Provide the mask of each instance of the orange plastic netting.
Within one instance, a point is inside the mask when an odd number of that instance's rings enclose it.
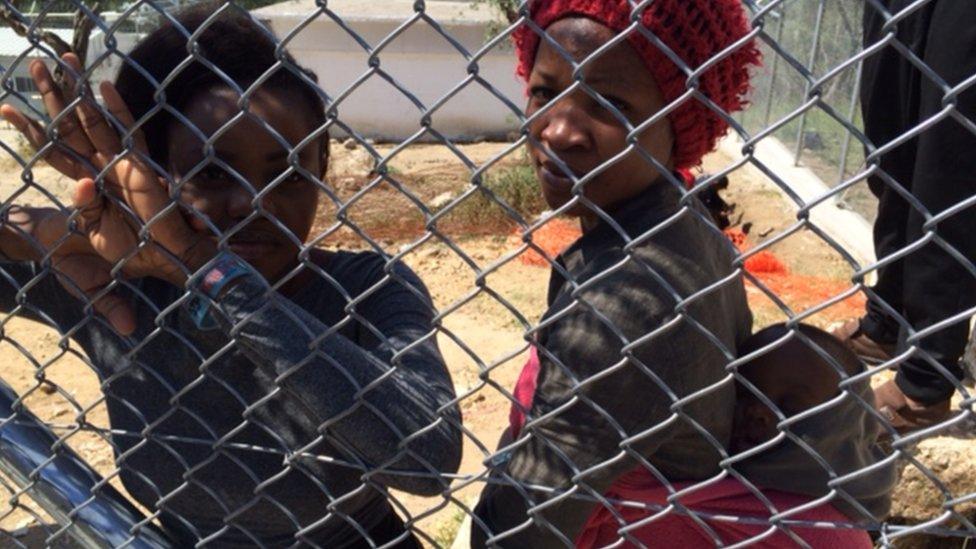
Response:
[[[747,258],[744,264],[745,269],[756,277],[762,285],[790,307],[794,313],[805,311],[839,295],[851,288],[851,283],[847,280],[791,273],[787,265],[773,251],[763,250]],[[581,236],[580,228],[574,220],[558,218],[550,221],[531,236],[533,244],[542,249],[549,258],[554,258]],[[822,322],[830,322],[857,317],[864,313],[865,295],[859,292],[818,313]],[[778,308],[765,292],[751,282],[747,282],[747,294],[752,308]],[[546,267],[550,264],[542,255],[530,248],[518,257],[521,262],[528,265]],[[740,229],[728,229],[726,234],[739,250],[744,252],[751,248],[746,235]],[[517,230],[513,242],[521,243],[521,232]]]

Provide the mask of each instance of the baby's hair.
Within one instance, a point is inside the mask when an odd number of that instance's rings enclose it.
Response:
[[[797,330],[804,336],[810,339],[812,343],[820,348],[838,362],[849,376],[858,374],[862,371],[863,365],[859,358],[838,339],[827,332],[810,325],[800,324],[791,329],[784,324],[776,324],[759,331],[746,340],[739,350],[739,356],[746,356],[783,338],[793,330]],[[798,337],[794,338],[765,353],[768,355],[790,346],[798,345],[810,353],[817,353],[812,346]],[[738,371],[747,377],[750,366],[759,365],[759,360],[754,360],[742,365]]]
[[[815,327],[801,324],[790,329],[782,323],[764,329],[750,337],[740,348],[740,356],[746,356],[784,338],[794,330],[800,333],[777,344],[773,348],[738,367],[738,373],[757,389],[761,391],[785,413],[789,416],[807,409],[812,402],[819,404],[837,394],[842,377],[836,368],[837,364],[848,377],[863,372],[863,365],[859,358],[839,340],[830,334]],[[738,399],[754,400],[756,396],[742,384],[738,384]]]
[[[261,84],[263,89],[297,92],[307,103],[312,121],[317,128],[325,123],[325,104],[321,96],[307,80],[317,83],[317,75],[299,66],[291,55],[284,50],[277,51],[277,44],[268,31],[246,14],[232,9],[223,12],[208,24],[195,40],[197,54],[225,74],[225,78],[202,63],[195,61],[183,67],[163,89],[160,96],[170,108],[182,113],[193,96],[227,84],[227,78],[244,91],[280,61],[286,62]],[[123,65],[116,79],[116,87],[137,121],[157,106],[157,87],[143,75],[147,74],[161,84],[190,56],[187,35],[198,31],[220,5],[207,1],[179,12],[174,18],[187,34],[167,18],[158,29],[139,42],[129,55],[131,60]],[[165,110],[159,110],[141,125],[152,160],[165,167],[168,161],[167,132],[176,118]],[[322,134],[323,153],[328,154],[328,135]]]

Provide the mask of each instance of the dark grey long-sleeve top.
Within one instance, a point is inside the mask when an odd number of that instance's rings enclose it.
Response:
[[[658,183],[609,213],[614,223],[601,222],[560,255],[551,277],[548,302],[536,339],[541,364],[527,425],[512,446],[495,456],[495,477],[482,493],[472,528],[472,544],[538,548],[571,546],[601,496],[619,477],[638,466],[650,467],[671,481],[704,479],[719,472],[718,464],[731,430],[735,387],[725,368],[735,357],[735,349],[751,332],[751,318],[741,277],[734,272],[732,244],[707,220],[707,214],[694,198],[682,205],[680,192],[668,183]]]
[[[384,493],[387,487],[430,496],[447,488],[439,474],[456,472],[461,457],[460,417],[451,380],[433,337],[431,301],[424,286],[410,269],[371,253],[340,252],[315,256],[320,272],[289,299],[271,290],[258,274],[235,281],[212,309],[217,327],[199,330],[187,312],[185,291],[154,278],[135,280],[126,289],[136,309],[137,329],[129,338],[120,337],[100,318],[84,311],[82,302],[70,295],[51,273],[33,264],[2,264],[0,303],[5,310],[50,323],[79,343],[100,378],[110,418],[117,461],[126,490],[148,509],[161,511],[161,520],[181,545],[204,539],[219,545],[290,545],[300,539],[333,548],[361,542],[364,535],[394,512]]]

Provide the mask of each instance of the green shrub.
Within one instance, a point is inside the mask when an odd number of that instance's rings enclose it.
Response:
[[[528,163],[522,163],[506,166],[494,172],[489,172],[486,177],[483,188],[467,197],[446,216],[446,220],[451,223],[457,222],[473,228],[477,227],[488,230],[512,225],[516,222],[497,201],[502,201],[520,215],[524,221],[530,222],[547,208],[540,191],[534,170]]]
[[[519,164],[488,176],[486,184],[487,189],[497,197],[505,202],[523,217],[529,219],[533,218],[546,209],[545,203],[540,190],[534,169],[529,164]]]
[[[434,535],[434,541],[438,547],[446,549],[451,547],[455,540],[459,532],[461,526],[467,516],[463,509],[452,505],[452,511],[449,517],[442,523],[438,526]]]

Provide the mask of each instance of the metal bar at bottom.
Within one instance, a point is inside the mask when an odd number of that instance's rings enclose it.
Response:
[[[18,399],[17,394],[7,385],[0,380],[0,470],[19,486],[26,489],[26,493],[59,524],[68,526],[67,533],[85,547],[100,547],[165,548],[170,546],[165,537],[153,524],[145,522],[145,517],[113,487],[107,484],[94,488],[102,479],[80,456],[63,444],[52,451],[59,440],[43,422],[21,405],[13,406]]]

